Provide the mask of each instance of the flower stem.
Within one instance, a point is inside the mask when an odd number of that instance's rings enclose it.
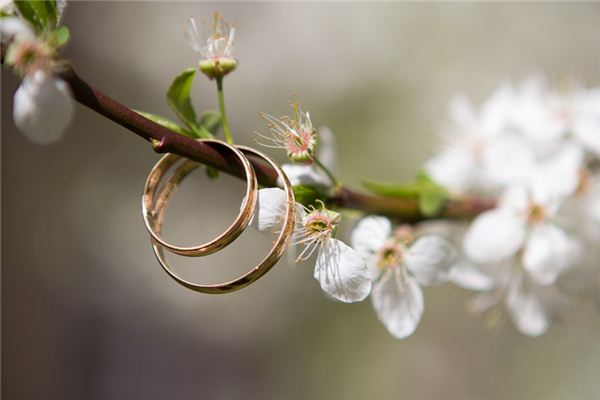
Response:
[[[343,186],[342,185],[331,171],[316,157],[313,157],[313,160],[316,165],[326,174],[331,181],[332,184],[336,190]]]
[[[233,144],[233,141],[226,114],[225,108],[223,86],[223,77],[216,77],[218,101],[222,124],[225,137],[227,143]]]

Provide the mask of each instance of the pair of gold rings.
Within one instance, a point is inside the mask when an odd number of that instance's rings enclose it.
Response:
[[[202,139],[203,142],[223,147],[232,152],[243,168],[246,176],[246,190],[239,214],[230,226],[216,238],[206,243],[189,247],[177,246],[167,242],[160,236],[165,211],[172,195],[180,184],[199,164],[190,160],[185,160],[177,167],[166,181],[160,186],[167,173],[183,157],[173,154],[167,154],[158,161],[151,171],[145,183],[142,201],[142,212],[145,225],[150,234],[154,253],[165,272],[178,283],[194,291],[211,294],[229,293],[245,287],[256,281],[270,270],[282,256],[291,239],[295,223],[295,200],[291,184],[280,166],[271,158],[252,148],[244,146],[235,146],[216,139]],[[251,222],[258,199],[258,186],[255,171],[247,156],[255,157],[266,161],[276,172],[281,179],[287,197],[286,212],[283,218],[283,226],[271,249],[259,264],[238,278],[225,282],[213,284],[202,284],[191,282],[181,277],[172,269],[165,256],[165,249],[174,254],[193,257],[206,256],[224,248],[240,236]]]

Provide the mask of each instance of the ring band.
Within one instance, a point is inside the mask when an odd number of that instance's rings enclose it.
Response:
[[[214,284],[198,284],[183,279],[174,272],[166,259],[163,247],[159,241],[153,241],[153,249],[160,264],[167,274],[178,283],[194,291],[209,294],[221,294],[233,292],[248,286],[263,276],[274,266],[284,253],[291,239],[295,225],[295,200],[292,186],[284,172],[276,162],[262,153],[252,148],[243,146],[236,147],[245,154],[261,158],[266,161],[277,173],[281,177],[286,195],[286,210],[283,220],[283,226],[272,248],[259,264],[245,274],[230,281]],[[160,233],[164,211],[168,202],[170,191],[190,172],[183,163],[176,172],[171,176],[161,192],[154,211],[151,224],[155,231]]]
[[[257,180],[253,167],[243,153],[234,146],[219,140],[211,139],[205,139],[201,141],[217,144],[225,147],[232,151],[240,162],[245,172],[247,185],[245,195],[240,212],[231,225],[221,235],[206,243],[189,247],[177,246],[167,242],[160,237],[160,233],[154,229],[152,222],[155,218],[154,211],[157,207],[155,200],[160,183],[170,168],[183,157],[172,154],[168,154],[162,157],[152,169],[145,183],[142,202],[142,213],[145,225],[153,240],[173,253],[186,256],[203,256],[211,254],[220,250],[235,240],[244,230],[251,221],[257,201]],[[183,174],[178,181],[197,168],[198,164],[190,160],[186,160],[175,174]],[[170,186],[168,190],[174,190],[174,186]]]

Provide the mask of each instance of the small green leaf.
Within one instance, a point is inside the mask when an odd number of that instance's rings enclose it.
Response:
[[[363,181],[362,183],[365,188],[374,193],[383,196],[388,197],[417,198],[420,192],[420,185],[415,182],[395,184],[384,183],[369,181]]]
[[[44,26],[38,16],[35,9],[32,4],[35,1],[19,0],[14,0],[13,3],[21,16],[26,20],[33,25],[38,32],[42,30]]]
[[[14,0],[14,4],[21,15],[24,18],[34,26],[38,33],[41,32],[47,28],[55,28],[57,21],[57,8],[54,0],[46,0],[42,1],[36,0]]]
[[[363,185],[372,192],[379,195],[389,197],[412,198],[418,201],[419,210],[425,217],[432,217],[438,215],[443,208],[449,197],[448,191],[443,187],[434,182],[426,173],[420,173],[416,178],[414,182],[395,184],[389,184],[365,181]]]
[[[443,208],[445,203],[448,199],[448,195],[445,190],[441,190],[437,187],[424,187],[421,192],[419,198],[418,206],[420,211],[424,216],[428,217],[432,217],[438,215]]]
[[[206,172],[207,177],[211,179],[215,179],[218,178],[219,174],[219,171],[214,168],[210,167],[206,167],[205,174]]]
[[[194,134],[188,130],[182,127],[175,122],[165,117],[158,115],[141,111],[136,111],[137,113],[170,130],[180,134],[191,138],[195,138]]]
[[[196,115],[190,97],[191,88],[196,72],[196,68],[190,68],[185,70],[177,76],[175,78],[171,84],[167,92],[167,103],[180,120],[193,132],[200,136],[199,127],[196,121]]]
[[[70,31],[68,27],[66,26],[61,26],[52,32],[50,36],[50,39],[54,45],[54,46],[58,47],[62,46],[67,43],[70,37]]]
[[[42,1],[31,1],[31,4],[34,9],[44,28],[48,27],[52,28],[56,26],[57,18],[57,11],[56,6],[54,0],[46,0]]]
[[[199,125],[205,127],[208,131],[214,135],[216,135],[219,128],[221,124],[221,118],[220,114],[215,111],[210,110],[202,113],[199,119]]]
[[[315,205],[317,200],[325,197],[325,193],[317,188],[312,186],[306,185],[297,185],[293,186],[293,190],[296,202],[297,202],[306,206],[311,205]]]

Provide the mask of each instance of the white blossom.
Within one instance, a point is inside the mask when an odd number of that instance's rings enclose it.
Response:
[[[434,285],[447,280],[449,267],[454,256],[454,252],[449,243],[441,237],[432,235],[423,236],[415,241],[412,236],[412,230],[405,225],[393,232],[389,219],[379,216],[370,216],[361,220],[352,234],[352,243],[357,252],[365,259],[373,282],[371,298],[377,316],[392,335],[398,338],[405,338],[414,332],[421,318],[424,308],[423,294],[420,285]]]
[[[70,122],[73,114],[73,104],[67,84],[61,79],[53,75],[56,65],[52,48],[36,37],[33,28],[26,22],[19,18],[13,17],[5,17],[1,21],[2,42],[7,44],[6,62],[24,76],[20,86],[14,95],[13,115],[16,126],[34,143],[47,144],[56,141],[61,135]]]
[[[523,188],[517,187],[508,190],[500,201],[498,208],[484,213],[476,218],[465,235],[463,247],[466,255],[475,262],[484,264],[498,262],[516,257],[535,282],[542,285],[552,284],[565,269],[572,265],[573,255],[575,248],[573,241],[563,229],[557,225],[553,219],[560,203],[551,197],[544,197],[542,192],[529,192]]]
[[[525,172],[529,170],[533,162],[533,154],[526,142],[512,131],[513,123],[512,107],[515,101],[516,94],[512,86],[505,84],[498,89],[482,106],[480,110],[476,110],[465,96],[459,96],[452,100],[450,111],[450,126],[446,128],[445,135],[441,137],[444,144],[442,151],[425,164],[425,170],[435,181],[456,193],[463,193],[471,190],[484,191],[492,191],[509,181],[522,180]],[[507,158],[511,159],[511,163],[506,163]]]
[[[306,208],[296,205],[297,218],[293,244],[304,247],[296,258],[297,262],[307,260],[313,253],[317,253],[314,276],[325,293],[334,299],[348,303],[365,300],[371,290],[371,282],[365,262],[356,251],[340,240],[333,237],[341,217],[339,213],[323,208]],[[281,222],[286,208],[286,197],[284,191],[278,188],[259,189],[259,196],[257,208],[252,222],[253,226],[264,232],[271,232],[281,228]]]

